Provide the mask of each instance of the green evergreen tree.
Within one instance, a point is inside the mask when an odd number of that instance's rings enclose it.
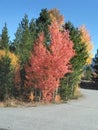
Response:
[[[50,42],[50,37],[48,29],[49,25],[51,25],[51,21],[52,23],[48,10],[46,9],[42,9],[40,13],[40,15],[38,19],[36,20],[37,30],[37,34],[41,33],[39,32],[44,32],[45,38],[45,44],[47,48]]]
[[[37,38],[38,34],[37,33],[37,27],[36,22],[34,18],[32,18],[29,24],[29,29],[32,43],[34,43]]]
[[[7,49],[8,51],[9,47],[9,41],[8,30],[6,22],[2,30],[0,44],[0,48],[3,49]]]
[[[97,48],[97,52],[94,59],[93,60],[94,64],[93,67],[94,71],[97,75],[98,78],[98,50]]]
[[[76,53],[75,57],[70,60],[72,61],[70,61],[72,65],[72,73],[65,75],[66,76],[62,79],[61,80],[61,88],[60,86],[61,95],[65,95],[64,93],[66,93],[67,89],[68,91],[69,89],[68,94],[70,90],[70,95],[72,96],[74,92],[74,88],[79,84],[81,80],[81,76],[83,71],[83,66],[85,65],[87,57],[88,57],[88,55],[86,51],[86,47],[84,43],[81,42],[81,37],[80,39],[81,34],[79,30],[77,29],[79,28],[74,27],[72,23],[70,22],[66,22],[64,26],[64,30],[65,29],[69,31],[70,39],[73,41],[74,45],[74,49]],[[62,98],[66,98],[66,95],[65,97],[63,96]],[[64,90],[66,91],[61,91]]]
[[[16,47],[16,51],[20,58],[20,60],[21,66],[25,66],[24,65],[28,60],[31,50],[32,50],[33,42],[32,42],[29,28],[29,24],[28,15],[27,17],[26,13],[20,24],[19,25],[19,26],[15,34],[14,46]]]
[[[20,46],[20,45],[22,41],[22,27],[20,23],[19,26],[17,29],[17,30],[15,34],[15,38],[13,44],[14,45],[16,49],[16,53],[20,54],[19,53],[20,48],[19,50]]]
[[[19,55],[21,64],[23,67],[24,65],[28,60],[30,53],[33,48],[33,45],[35,41],[39,35],[39,33],[44,32],[45,38],[45,43],[48,47],[49,41],[49,37],[50,37],[49,35],[48,28],[51,23],[51,20],[47,9],[42,9],[40,15],[36,20],[32,18],[29,24],[28,15],[27,17],[26,13],[20,24],[19,25],[19,26],[15,34],[14,44],[12,45],[14,45],[16,49],[15,49],[17,54]]]
[[[27,14],[25,14],[21,22],[20,23],[18,28],[15,34],[15,37],[13,45],[14,45],[16,49],[15,50],[17,51],[15,51],[18,56],[20,60],[20,66],[21,64],[20,70],[21,82],[20,86],[20,90],[21,92],[19,93],[23,94],[24,88],[25,72],[24,66],[28,61],[31,51],[33,47],[33,42],[31,38],[29,27],[29,20]]]
[[[0,58],[0,100],[2,100],[7,99],[13,95],[13,69],[11,65],[11,59],[6,55]]]

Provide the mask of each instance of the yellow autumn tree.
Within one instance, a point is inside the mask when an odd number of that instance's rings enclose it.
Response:
[[[87,29],[85,25],[82,25],[79,29],[81,32],[81,38],[82,42],[86,45],[86,49],[89,56],[87,59],[86,64],[91,64],[93,56],[92,52],[91,52],[93,48],[93,43],[92,43],[90,34]]]
[[[59,13],[61,12],[57,9],[56,8],[49,10],[49,14],[52,21],[53,22],[57,22],[60,27],[63,23],[64,25],[64,16]]]
[[[18,67],[19,63],[18,65],[18,60],[17,56],[13,53],[9,51],[4,50],[0,50],[0,58],[3,56],[8,55],[11,60],[11,65],[15,67]]]

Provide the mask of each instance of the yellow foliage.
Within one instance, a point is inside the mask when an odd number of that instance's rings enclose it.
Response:
[[[50,13],[50,17],[53,23],[55,20],[56,22],[56,18],[52,15],[54,14]]]
[[[19,66],[18,65],[18,59],[15,54],[5,50],[0,50],[0,59],[1,57],[1,56],[5,56],[7,54],[11,60],[11,64],[15,67]]]
[[[74,92],[74,97],[78,97],[77,98],[81,96],[82,96],[80,89],[81,88],[77,85],[76,87],[75,85]]]
[[[92,62],[93,56],[94,58],[93,54],[89,54],[89,56],[86,61],[86,64],[91,64]]]
[[[93,54],[92,56],[91,52],[93,48],[93,43],[92,43],[90,35],[85,26],[86,25],[84,25],[80,27],[81,35],[82,33],[81,38],[82,42],[86,45],[86,50],[89,56],[86,63],[89,64],[92,62]]]
[[[60,26],[64,24],[64,16],[60,14],[60,11],[56,9],[51,9],[50,11],[49,9],[49,14],[52,21],[53,22],[57,22],[59,26]]]
[[[87,51],[90,52],[92,50],[93,46],[93,44],[92,44],[90,35],[85,26],[84,25],[80,27],[80,30],[82,34],[81,37],[82,42],[86,44],[87,48]]]

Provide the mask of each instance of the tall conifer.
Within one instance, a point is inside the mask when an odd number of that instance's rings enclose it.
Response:
[[[63,96],[63,98],[69,98],[67,97],[66,96],[67,94],[68,96],[70,95],[66,93],[68,93],[73,94],[74,90],[75,87],[80,83],[81,79],[81,76],[83,69],[84,64],[85,65],[87,57],[88,59],[88,55],[87,53],[85,44],[81,42],[81,34],[79,30],[77,29],[79,28],[74,27],[72,23],[70,22],[66,22],[64,26],[64,29],[67,30],[68,30],[70,37],[71,41],[72,40],[74,44],[74,49],[76,53],[76,55],[70,60],[72,61],[70,61],[73,67],[72,66],[73,70],[72,73],[65,75],[65,76],[61,81],[61,86],[60,90]]]

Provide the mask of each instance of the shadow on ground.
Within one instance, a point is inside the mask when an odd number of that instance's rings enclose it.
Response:
[[[85,89],[89,89],[98,90],[98,81],[94,80],[90,81],[84,80],[82,80],[80,84],[80,87]]]
[[[0,130],[7,130],[9,129],[0,128]]]

